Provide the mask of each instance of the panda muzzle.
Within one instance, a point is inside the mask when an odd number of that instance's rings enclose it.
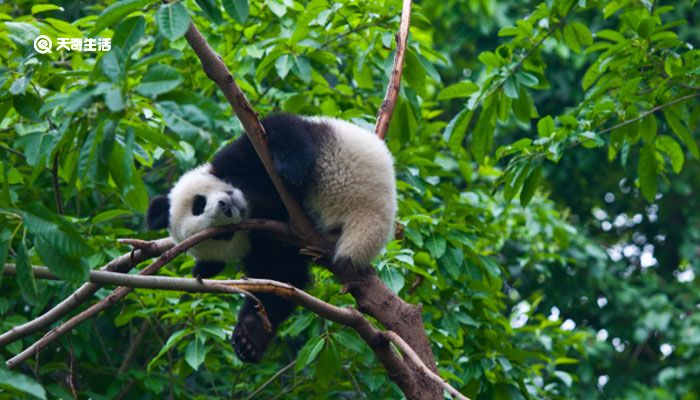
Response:
[[[223,213],[226,217],[232,217],[232,210],[231,205],[230,203],[223,200],[221,200],[217,203],[219,208]]]

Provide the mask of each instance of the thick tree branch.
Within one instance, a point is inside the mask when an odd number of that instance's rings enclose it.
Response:
[[[398,33],[396,37],[397,46],[392,70],[389,79],[385,96],[379,111],[375,127],[375,132],[379,137],[383,139],[387,132],[389,125],[397,100],[399,92],[409,31],[412,0],[403,0],[401,19]]]
[[[116,285],[123,289],[131,290],[135,288],[182,291],[192,293],[238,293],[245,292],[273,294],[285,298],[306,309],[328,320],[350,327],[356,331],[375,352],[390,374],[395,376],[407,386],[407,390],[412,390],[409,386],[413,384],[411,380],[406,378],[410,376],[410,371],[388,344],[390,340],[431,379],[443,386],[450,394],[462,400],[468,400],[429,368],[423,362],[411,347],[396,333],[389,331],[383,332],[374,327],[361,313],[354,309],[338,307],[317,298],[291,285],[281,282],[263,279],[217,280],[203,280],[157,276],[135,275],[103,271],[90,271],[89,276],[90,282],[101,285]],[[46,267],[31,267],[35,277],[41,279],[60,279]],[[7,263],[3,269],[7,275],[16,275],[16,265]],[[23,360],[15,360],[20,354],[6,363],[10,368]],[[171,251],[176,252],[174,247]]]

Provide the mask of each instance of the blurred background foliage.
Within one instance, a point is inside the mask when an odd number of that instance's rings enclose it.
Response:
[[[700,11],[695,1],[617,0],[426,0],[415,3],[402,89],[387,139],[396,160],[403,237],[392,242],[376,265],[384,281],[404,299],[423,305],[424,319],[441,375],[471,398],[595,398],[698,399],[700,392],[700,291],[695,275],[700,271],[700,233],[698,127],[700,116]],[[262,116],[276,110],[340,117],[372,129],[391,66],[400,10],[399,1],[187,0],[164,5],[153,0],[20,2],[0,2],[0,261],[17,263],[20,275],[0,282],[0,331],[32,319],[70,294],[91,270],[129,249],[116,243],[120,237],[157,238],[164,232],[145,232],[143,217],[149,196],[165,192],[181,173],[201,162],[242,131],[222,95],[205,75],[183,36],[191,18],[222,57]],[[0,398],[288,398],[397,398],[401,394],[363,343],[353,332],[300,310],[285,324],[263,363],[243,366],[227,342],[241,300],[233,297],[137,291],[15,371],[0,367]],[[112,51],[35,53],[31,44],[39,33],[51,37],[112,38]],[[317,267],[311,293],[336,305],[353,305],[328,272]],[[28,265],[46,265],[67,282],[34,281]],[[161,273],[188,277],[193,261],[183,255]],[[36,334],[0,349],[2,362],[40,337]],[[240,274],[233,264],[226,275]]]

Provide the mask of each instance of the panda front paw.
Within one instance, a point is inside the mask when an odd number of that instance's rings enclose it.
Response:
[[[239,359],[245,362],[256,363],[260,361],[264,353],[275,334],[274,331],[270,332],[266,331],[261,318],[253,314],[248,314],[240,318],[233,332],[231,340],[234,349]]]
[[[220,273],[225,267],[225,263],[222,261],[213,261],[197,260],[195,265],[192,271],[192,276],[199,280],[213,277]]]

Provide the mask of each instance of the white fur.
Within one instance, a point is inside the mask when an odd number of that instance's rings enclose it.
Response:
[[[365,265],[377,256],[393,235],[396,210],[396,194],[394,168],[391,154],[383,141],[374,134],[358,126],[342,120],[322,117],[304,117],[311,121],[325,124],[331,128],[332,134],[329,140],[322,142],[317,161],[315,173],[317,180],[304,200],[305,206],[320,230],[325,233],[341,227],[341,233],[337,243],[334,261],[343,258],[348,258],[356,265]]]
[[[170,203],[169,225],[168,229],[173,240],[180,242],[196,233],[213,226],[220,226],[237,223],[248,216],[249,212],[243,193],[231,185],[211,175],[209,164],[204,164],[184,174],[173,187],[168,195]],[[233,237],[228,240],[221,240],[209,239],[190,248],[188,252],[193,258],[214,261],[230,261],[242,258],[249,249],[248,231],[235,232]],[[199,215],[192,215],[192,204],[196,195],[203,195],[208,199],[203,213]],[[225,216],[217,204],[220,199],[233,203],[231,216]],[[246,210],[242,214],[241,209]]]

